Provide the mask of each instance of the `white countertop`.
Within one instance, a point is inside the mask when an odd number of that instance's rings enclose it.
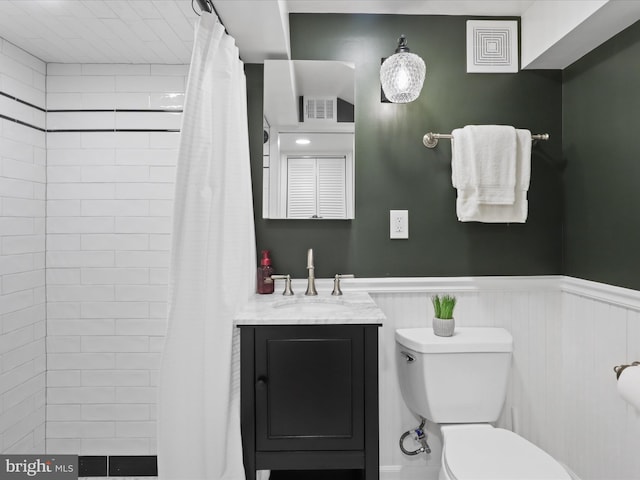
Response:
[[[247,305],[235,316],[234,325],[318,325],[341,324],[366,324],[381,325],[386,318],[384,314],[369,295],[365,292],[350,292],[340,296],[332,296],[328,294],[320,294],[316,296],[306,296],[302,294],[297,294],[293,296],[284,296],[280,294],[261,295],[257,294],[251,297]]]

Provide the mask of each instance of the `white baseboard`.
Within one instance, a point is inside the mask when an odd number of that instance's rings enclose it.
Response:
[[[438,480],[439,468],[435,467],[426,467],[393,465],[391,466],[380,466],[380,480]]]

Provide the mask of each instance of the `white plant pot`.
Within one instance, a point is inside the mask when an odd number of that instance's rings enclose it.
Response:
[[[432,324],[435,335],[443,337],[449,337],[453,335],[455,328],[455,319],[442,319],[434,317]]]

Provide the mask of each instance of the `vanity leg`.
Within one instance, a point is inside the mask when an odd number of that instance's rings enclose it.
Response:
[[[365,480],[379,480],[379,390],[378,367],[378,326],[369,326],[364,328],[365,339],[364,343],[365,353],[365,451],[365,470],[364,474]]]
[[[253,407],[255,400],[254,380],[255,375],[254,368],[255,363],[254,358],[254,344],[255,332],[254,328],[248,327],[237,327],[241,329],[241,335],[240,340],[241,344],[240,355],[241,359],[240,374],[241,381],[240,386],[241,424],[243,455],[243,460],[246,480],[256,480],[255,444],[255,413]]]

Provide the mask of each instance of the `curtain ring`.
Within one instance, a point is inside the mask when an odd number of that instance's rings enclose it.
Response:
[[[191,3],[192,9],[197,16],[201,16],[201,14],[195,9],[194,4],[194,0],[191,0]]]
[[[205,5],[209,7],[210,8],[206,9],[208,13],[212,13],[214,10],[213,4],[211,0],[198,0],[198,4],[199,3],[201,7]],[[196,15],[201,16],[201,14],[195,9],[194,4],[194,0],[191,0],[191,3],[192,9]]]

